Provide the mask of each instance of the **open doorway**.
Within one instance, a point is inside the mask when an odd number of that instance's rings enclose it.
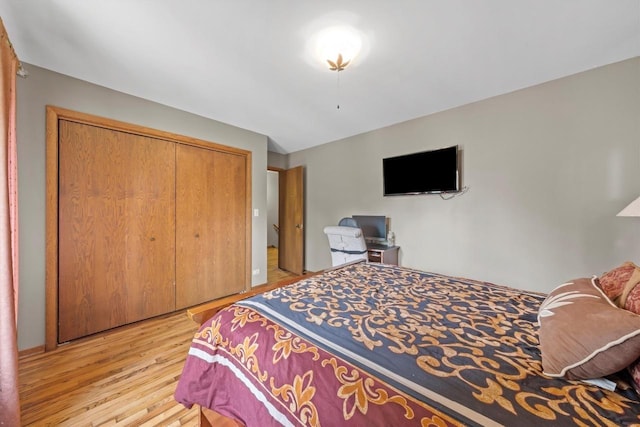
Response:
[[[267,282],[270,283],[278,281],[280,276],[280,271],[278,267],[279,228],[279,171],[269,170],[267,172],[267,262]]]
[[[268,283],[304,273],[304,235],[303,228],[304,218],[303,203],[304,197],[302,179],[303,181],[302,166],[291,169],[268,168],[267,175],[267,279]]]
[[[267,236],[267,245],[269,248],[273,248],[277,251],[279,244],[278,237],[279,219],[279,174],[277,171],[269,170],[267,172],[267,221],[268,225]],[[277,256],[276,258],[276,265],[277,263]]]

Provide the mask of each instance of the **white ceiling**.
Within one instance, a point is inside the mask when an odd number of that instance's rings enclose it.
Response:
[[[21,61],[267,135],[271,151],[288,153],[397,123],[640,55],[640,0],[224,0],[1,0],[0,14]],[[341,74],[338,92],[337,74],[311,56],[308,41],[316,31],[335,24],[349,24],[365,35],[365,51]]]

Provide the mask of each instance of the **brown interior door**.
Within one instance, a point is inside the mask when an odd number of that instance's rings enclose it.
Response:
[[[178,145],[176,151],[176,308],[181,309],[245,290],[247,273],[246,252],[247,233],[246,224],[246,157],[185,145]]]
[[[160,140],[85,124],[61,120],[59,124],[58,287],[58,343],[172,311],[175,307],[174,284],[175,225],[175,153],[174,144]]]
[[[297,274],[303,274],[304,270],[304,197],[303,174],[303,166],[293,168],[279,172],[279,239],[278,262],[279,268]]]

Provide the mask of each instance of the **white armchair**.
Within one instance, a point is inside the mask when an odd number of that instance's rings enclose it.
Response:
[[[361,229],[352,227],[340,226],[326,226],[324,232],[328,238],[331,251],[332,265],[335,266],[361,259],[367,259],[367,246]]]

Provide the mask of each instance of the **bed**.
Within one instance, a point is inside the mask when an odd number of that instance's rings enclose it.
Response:
[[[537,316],[546,296],[473,280],[456,278],[400,267],[362,262],[327,271],[283,287],[236,302],[205,321],[193,339],[174,397],[188,408],[197,403],[204,410],[203,424],[214,417],[231,425],[388,426],[521,425],[640,425],[640,403],[636,392],[622,373],[608,378],[617,385],[614,392],[592,384],[543,374]]]

